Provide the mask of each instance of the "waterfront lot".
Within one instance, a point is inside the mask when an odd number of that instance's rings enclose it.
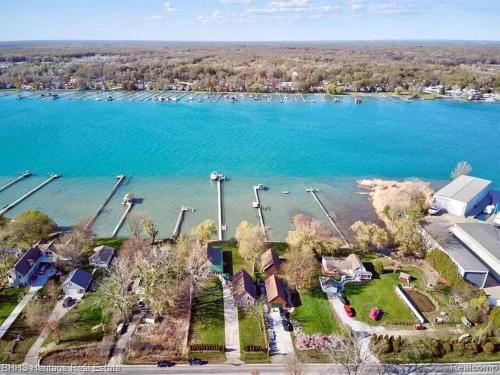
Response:
[[[318,286],[310,291],[300,292],[300,306],[295,307],[291,319],[296,320],[302,324],[303,330],[305,334],[322,333],[328,335],[332,333],[337,332],[339,328],[328,299],[319,286]]]
[[[24,288],[17,288],[7,287],[0,290],[0,326],[4,322],[21,299],[24,293]]]
[[[240,337],[241,359],[246,362],[255,363],[264,363],[271,362],[265,351],[261,352],[251,352],[244,350],[248,346],[261,346],[262,348],[266,348],[264,333],[259,324],[255,318],[246,313],[245,309],[239,307],[238,314]],[[262,327],[264,327],[264,322],[261,320]],[[262,315],[260,319],[263,319]]]

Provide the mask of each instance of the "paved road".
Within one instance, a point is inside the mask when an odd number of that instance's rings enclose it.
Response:
[[[56,271],[52,268],[48,268],[43,275],[39,275],[34,282],[30,287],[28,292],[13,310],[7,318],[0,327],[0,339],[2,338],[26,306],[32,299],[35,295],[45,284],[48,280]]]
[[[245,365],[238,366],[222,365],[216,365],[196,366],[178,365],[172,368],[158,368],[154,366],[120,366],[113,368],[108,367],[108,371],[123,374],[139,375],[150,374],[181,374],[186,375],[209,374],[231,375],[250,374],[252,370],[258,370],[259,375],[283,375],[288,373],[283,365],[267,364]],[[500,369],[500,362],[492,363],[455,364],[423,365],[368,365],[362,374],[369,375],[405,375],[416,374],[427,375],[454,374],[471,375],[496,374]],[[305,366],[302,373],[306,375],[315,375],[346,374],[345,370],[339,365],[310,364]],[[23,369],[14,365],[0,365],[0,373],[49,374],[55,373],[41,368],[36,369],[29,367]],[[84,374],[103,372],[104,366],[98,366],[94,370],[88,367],[86,371],[74,368],[70,371],[70,367],[58,366],[59,373]]]
[[[224,311],[225,333],[225,339],[226,357],[228,363],[239,364],[241,363],[240,356],[241,358],[240,345],[238,313],[232,293],[231,289],[223,279],[222,281],[223,289]]]
[[[108,363],[108,366],[121,365],[123,360],[123,355],[126,347],[136,329],[138,324],[144,316],[144,313],[140,313],[133,316],[133,317],[128,327],[126,332],[121,336],[116,344],[111,358]]]
[[[35,365],[39,363],[39,355],[42,350],[42,347],[45,341],[48,337],[50,333],[48,329],[43,329],[39,336],[30,349],[27,354],[24,361],[25,364]],[[59,300],[51,313],[49,320],[55,321],[59,321],[70,309],[77,305],[75,302],[70,308],[63,307],[64,299]],[[81,296],[75,298],[80,300]]]

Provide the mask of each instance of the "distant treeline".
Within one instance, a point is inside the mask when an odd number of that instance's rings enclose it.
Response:
[[[419,91],[426,86],[441,84],[446,87],[469,88],[500,91],[500,43],[450,43],[357,42],[296,44],[288,43],[205,43],[117,42],[47,43],[40,42],[23,44],[0,44],[0,88],[29,85],[35,88],[48,88],[100,89],[104,86],[130,90],[141,89],[164,89],[174,86],[181,89],[222,91],[300,91],[304,92],[323,91],[337,92],[346,91],[382,91],[407,90]]]

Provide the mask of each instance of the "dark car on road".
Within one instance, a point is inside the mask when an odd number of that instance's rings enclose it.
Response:
[[[161,360],[157,362],[157,366],[160,367],[171,367],[175,366],[175,362],[174,362],[167,360]]]
[[[72,306],[74,304],[75,300],[71,297],[70,298],[69,296],[65,298],[63,302],[63,307],[67,308]]]
[[[293,331],[293,326],[291,322],[285,319],[283,319],[282,322],[283,326],[285,331],[289,332]]]
[[[205,364],[209,362],[205,361],[204,361],[198,358],[191,358],[193,359],[189,359],[189,365],[192,366],[200,366]]]

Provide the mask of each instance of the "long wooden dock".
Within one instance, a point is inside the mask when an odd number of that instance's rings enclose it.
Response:
[[[104,200],[98,208],[92,217],[90,218],[85,227],[86,229],[91,228],[109,201],[113,196],[123,181],[125,180],[126,176],[124,175],[119,175],[117,176],[116,177],[117,181],[113,187]]]
[[[255,198],[254,207],[257,208],[259,218],[262,229],[264,236],[264,241],[267,242],[268,240],[267,231],[263,215],[262,208],[260,200],[259,191],[260,190],[262,189],[262,185],[253,186],[253,188]]]
[[[336,223],[334,219],[320,200],[316,193],[320,190],[313,188],[307,188],[306,191],[310,193],[321,209],[324,213],[334,229],[338,234],[339,236],[346,246],[350,247],[351,246],[349,242],[340,229]]]
[[[111,237],[114,238],[115,238],[120,229],[125,221],[126,218],[129,213],[133,207],[134,206],[134,202],[133,201],[131,202],[126,203],[126,208],[118,223],[112,233]]]
[[[5,190],[16,183],[32,175],[32,173],[28,171],[23,171],[25,172],[22,172],[15,178],[9,182],[4,185],[0,187],[0,192],[4,191]]]
[[[1,215],[5,213],[10,210],[23,201],[42,188],[54,180],[60,177],[60,175],[56,174],[52,174],[48,179],[44,181],[40,184],[13,202],[4,207],[0,212],[0,216]]]
[[[172,238],[173,240],[177,239],[180,234],[183,221],[184,221],[185,213],[192,210],[192,209],[183,206],[179,211],[178,217],[172,234]]]
[[[211,177],[210,175],[211,180],[217,184],[218,211],[218,240],[220,241],[224,240],[224,235],[226,230],[226,226],[224,223],[223,207],[222,194],[222,183],[225,179],[225,176],[216,172],[212,172]]]

